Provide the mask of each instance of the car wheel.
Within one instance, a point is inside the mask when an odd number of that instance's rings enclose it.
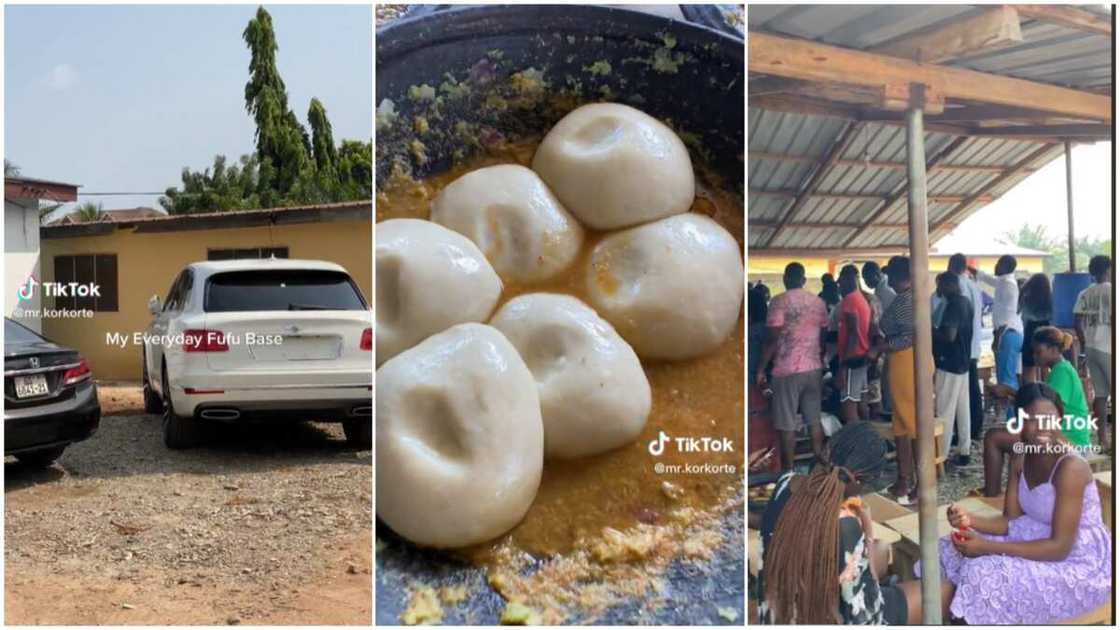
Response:
[[[181,449],[190,448],[198,444],[200,428],[197,421],[192,418],[186,418],[179,416],[175,413],[170,395],[170,389],[165,366],[163,367],[161,380],[163,392],[163,412],[162,423],[164,443],[170,449]]]
[[[28,466],[39,468],[45,468],[50,466],[61,457],[66,447],[65,445],[24,453],[17,456],[18,461]]]
[[[142,373],[144,412],[150,414],[162,413],[164,407],[164,403],[160,397],[156,395],[151,386],[146,361],[146,355],[142,350]]]
[[[349,420],[344,422],[343,426],[347,442],[349,445],[362,449],[370,449],[372,446],[372,419],[365,419],[363,420]]]

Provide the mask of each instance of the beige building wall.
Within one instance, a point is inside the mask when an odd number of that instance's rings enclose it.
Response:
[[[51,237],[42,239],[42,281],[54,281],[54,256],[86,254],[117,254],[119,305],[117,312],[98,312],[90,319],[55,319],[42,321],[43,334],[55,341],[77,349],[88,359],[96,379],[103,380],[139,380],[141,376],[141,348],[130,345],[124,349],[107,343],[107,334],[117,332],[128,335],[145,330],[152,318],[147,307],[148,300],[155,294],[163,300],[175,277],[189,263],[206,260],[208,250],[262,247],[288,247],[289,258],[323,260],[340,264],[348,270],[372,307],[372,220],[344,221],[149,233],[136,233],[129,229],[121,229],[105,235],[57,238]]]

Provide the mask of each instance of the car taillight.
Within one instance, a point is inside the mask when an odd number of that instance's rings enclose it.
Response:
[[[63,384],[67,386],[76,384],[91,378],[92,374],[86,358],[79,358],[78,366],[67,370],[63,376]]]
[[[360,345],[360,349],[363,351],[372,351],[372,328],[367,328],[363,330],[361,338]]]
[[[184,352],[225,352],[229,351],[224,334],[219,331],[200,329],[190,329],[183,332],[183,348]]]

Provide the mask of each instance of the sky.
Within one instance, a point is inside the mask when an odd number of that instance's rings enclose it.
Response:
[[[1051,237],[1066,242],[1068,233],[1067,214],[1065,157],[1061,157],[1025,179],[997,200],[981,209],[964,221],[939,244],[945,245],[951,242],[961,245],[956,249],[968,249],[964,243],[982,245],[999,240],[1007,231],[1015,231],[1023,224],[1046,226]],[[1072,152],[1074,192],[1074,231],[1077,238],[1087,236],[1101,241],[1112,237],[1112,142],[1100,142],[1095,144],[1075,145]]]
[[[210,166],[216,154],[225,154],[231,163],[254,150],[255,127],[243,104],[250,55],[240,35],[256,10],[256,5],[196,6],[9,6],[5,7],[5,157],[20,167],[23,176],[80,184],[79,201],[100,201],[105,209],[158,205],[158,195],[140,196],[81,197],[81,192],[148,192],[179,185],[184,165],[196,170]],[[327,110],[336,143],[344,139],[370,140],[372,121],[372,15],[371,6],[280,6],[268,6],[278,41],[277,64],[288,89],[290,105],[304,125],[311,97],[318,97]]]

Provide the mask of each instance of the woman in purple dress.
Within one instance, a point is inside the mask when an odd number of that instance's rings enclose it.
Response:
[[[1062,405],[1055,391],[1043,382],[1026,384],[1017,394],[1016,406],[1024,412],[1020,441],[1013,455],[1002,516],[986,517],[971,515],[955,504],[948,507],[948,520],[957,532],[939,541],[941,576],[956,586],[949,610],[954,617],[974,625],[1054,623],[1084,614],[1112,599],[1111,534],[1102,521],[1100,498],[1089,465],[1061,434]]]

